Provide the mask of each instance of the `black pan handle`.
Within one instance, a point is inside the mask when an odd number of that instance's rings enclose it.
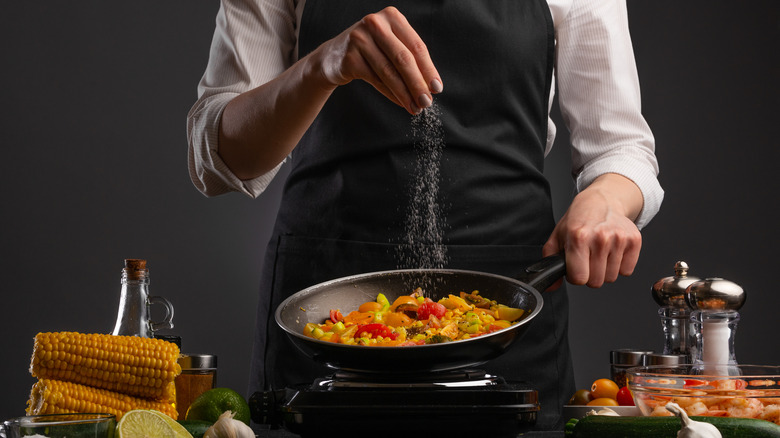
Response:
[[[541,293],[543,292],[566,274],[566,268],[565,257],[564,253],[559,253],[544,258],[530,266],[526,268],[523,276],[520,280]]]

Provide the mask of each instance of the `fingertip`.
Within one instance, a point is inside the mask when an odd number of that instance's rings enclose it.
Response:
[[[420,107],[423,108],[427,108],[431,106],[433,102],[432,103],[432,98],[427,94],[422,94],[418,99]]]
[[[432,93],[441,93],[443,90],[443,86],[442,82],[438,79],[433,79],[430,83],[430,89]]]

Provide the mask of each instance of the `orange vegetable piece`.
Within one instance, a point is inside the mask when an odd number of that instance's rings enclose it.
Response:
[[[402,295],[397,298],[392,304],[390,308],[391,312],[395,312],[398,307],[403,304],[411,304],[416,305],[418,304],[417,300],[407,295]]]
[[[382,305],[377,302],[368,302],[361,304],[358,309],[359,312],[364,312],[362,313],[371,312],[375,312],[381,310],[382,306]]]
[[[344,324],[367,324],[372,323],[374,318],[374,314],[366,312],[352,311],[348,315],[344,317]]]
[[[384,323],[389,326],[394,327],[405,327],[411,325],[413,322],[411,318],[405,314],[400,312],[391,312],[384,316]]]

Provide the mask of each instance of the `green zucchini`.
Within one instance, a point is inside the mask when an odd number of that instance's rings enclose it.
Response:
[[[208,428],[212,426],[213,423],[207,421],[193,420],[177,420],[194,438],[202,438]]]
[[[590,415],[578,420],[573,419],[566,423],[565,436],[571,438],[677,438],[677,432],[682,428],[681,420],[676,417],[627,417]],[[768,421],[756,419],[692,416],[692,420],[710,423],[716,426],[724,438],[780,438],[780,426]]]

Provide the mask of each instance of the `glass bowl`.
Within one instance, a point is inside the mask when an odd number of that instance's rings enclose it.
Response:
[[[54,414],[34,415],[15,418],[4,421],[0,427],[0,436],[8,438],[22,438],[26,437],[37,438],[43,437],[48,438],[113,438],[117,423],[114,414],[98,413],[64,413],[62,414]]]
[[[661,365],[631,368],[627,371],[630,386],[636,405],[644,416],[668,416],[673,415],[664,406],[669,402],[675,402],[691,416],[716,416],[764,419],[780,424],[780,366],[736,365],[717,365],[713,366],[683,365],[668,366]]]

